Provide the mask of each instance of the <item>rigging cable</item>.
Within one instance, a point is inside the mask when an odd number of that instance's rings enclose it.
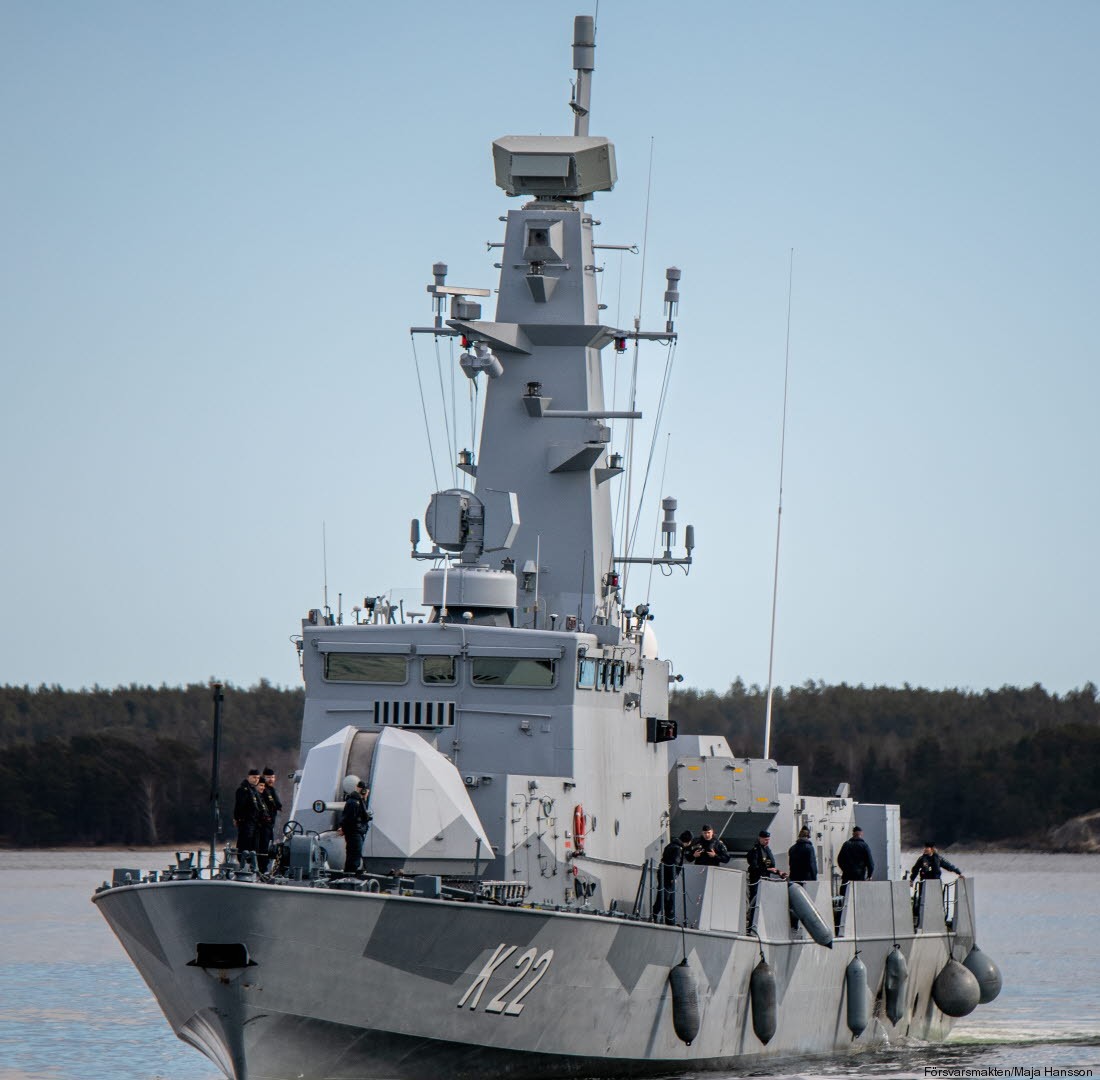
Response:
[[[785,455],[785,440],[788,394],[791,314],[791,301],[793,289],[793,257],[794,248],[790,248],[784,380],[783,402],[782,413],[778,502],[771,619],[765,725],[764,749],[763,758],[770,758],[770,747],[773,695],[773,669],[780,545],[783,486]]]
[[[671,342],[669,346],[659,397],[658,409],[655,419],[652,438],[641,490],[638,502],[638,512],[635,522],[634,529],[628,541],[627,556],[632,555],[637,537],[637,531],[641,518],[642,508],[650,474],[657,439],[667,398],[675,356],[675,343]]]
[[[456,366],[454,355],[454,338],[450,337],[448,341],[449,349],[449,363],[451,383],[451,420],[454,441],[451,449],[453,474],[456,488],[458,486],[457,477],[457,457],[459,446],[457,405],[456,400]]]
[[[634,322],[636,332],[640,330],[645,286],[645,273],[648,245],[648,233],[651,199],[655,137],[651,136],[641,260],[638,307]],[[620,489],[624,493],[622,541],[619,550],[628,552],[630,529],[630,511],[633,470],[634,434],[635,421],[629,425],[626,482]],[[631,383],[630,411],[636,411],[637,397],[637,381],[640,340],[635,336]],[[624,567],[622,578],[622,597],[626,597],[630,566],[628,562]]]
[[[452,448],[453,444],[451,436],[450,420],[448,414],[446,394],[442,369],[442,364],[438,336],[433,335],[438,378],[441,395],[441,403],[443,411],[446,439],[448,448]],[[451,459],[452,485],[457,487],[457,481],[454,461],[455,455],[451,449],[449,455]]]
[[[416,346],[415,336],[410,334],[410,343],[411,343],[423,417],[425,424],[426,434],[433,475],[433,482],[436,490],[439,490],[439,485],[433,448],[432,443],[425,396],[422,383]]]

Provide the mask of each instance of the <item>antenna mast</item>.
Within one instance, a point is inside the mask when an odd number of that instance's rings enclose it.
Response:
[[[764,745],[764,758],[770,758],[770,745],[773,695],[773,669],[781,525],[784,468],[785,458],[785,438],[788,392],[788,385],[790,342],[791,302],[793,283],[793,248],[790,248],[788,296],[783,400],[781,430],[781,442],[777,523],[769,652]]]
[[[591,89],[591,79],[594,68],[595,30],[595,22],[593,16],[575,16],[574,25],[573,66],[577,74],[577,80],[570,105],[574,113],[574,136],[585,136],[589,135],[589,120]]]
[[[322,527],[323,567],[323,606],[326,616],[330,614],[330,610],[328,602],[327,579],[327,539],[326,524],[323,520]]]

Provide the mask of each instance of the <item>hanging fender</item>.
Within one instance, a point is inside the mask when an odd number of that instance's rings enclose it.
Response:
[[[586,832],[586,818],[583,805],[577,804],[574,809],[573,820],[573,829],[574,849],[575,855],[584,855]]]

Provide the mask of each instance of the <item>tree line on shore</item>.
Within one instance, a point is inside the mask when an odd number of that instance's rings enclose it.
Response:
[[[809,684],[774,692],[771,755],[781,762],[799,765],[802,792],[827,795],[845,781],[861,802],[901,802],[910,841],[933,837],[941,844],[1013,841],[1041,843],[1047,829],[1100,806],[1100,701],[1093,683],[1059,696],[1039,686],[980,691]],[[0,686],[0,843],[23,846],[118,844],[173,844],[211,833],[212,688],[193,684],[182,688],[134,686],[73,691],[55,687]],[[221,750],[220,791],[223,825],[229,837],[233,790],[248,768],[272,766],[283,778],[295,767],[304,692],[263,682],[249,689],[226,687]],[[723,734],[738,757],[762,755],[765,691],[737,680],[725,693],[678,689],[670,706],[682,732]]]

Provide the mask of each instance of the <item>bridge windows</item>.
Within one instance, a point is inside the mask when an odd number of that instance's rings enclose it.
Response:
[[[577,684],[578,688],[587,689],[591,689],[595,687],[597,670],[595,658],[581,657],[578,662],[578,673]]]
[[[470,660],[472,683],[476,686],[487,686],[525,688],[551,688],[555,683],[557,661],[549,658],[482,656],[474,656]]]
[[[352,652],[324,652],[324,676],[326,680],[338,682],[357,682],[391,684],[405,684],[408,678],[408,657],[401,655]]]
[[[437,656],[424,656],[421,661],[422,665],[421,674],[422,682],[429,685],[452,685],[456,683],[456,657],[452,655],[439,655]]]
[[[625,676],[625,662],[621,660],[604,659],[581,656],[578,660],[577,688],[582,689],[594,689],[598,691],[607,691],[622,692]]]

